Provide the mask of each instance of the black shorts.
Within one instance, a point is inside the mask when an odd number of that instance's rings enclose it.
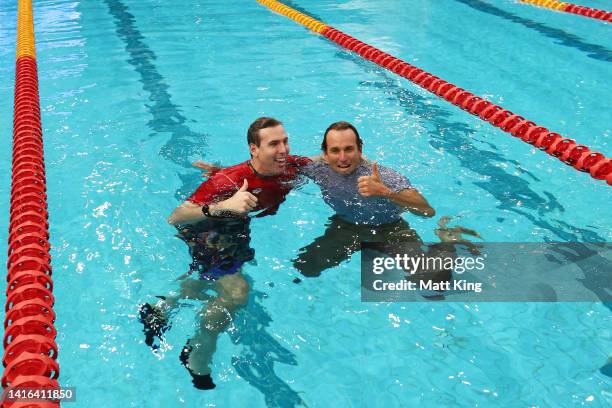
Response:
[[[210,218],[193,225],[180,227],[177,236],[187,243],[192,259],[189,273],[197,272],[200,279],[215,280],[222,276],[238,272],[243,264],[254,259],[254,251],[250,246],[250,227],[249,219],[214,219]]]

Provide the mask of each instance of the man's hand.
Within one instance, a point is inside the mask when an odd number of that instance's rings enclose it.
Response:
[[[426,217],[432,217],[435,213],[435,211],[418,191],[412,188],[402,190],[396,193],[383,184],[376,162],[372,162],[372,175],[359,177],[358,182],[358,191],[364,197],[385,197],[397,205],[406,209],[415,214]]]
[[[233,213],[237,215],[243,215],[257,206],[257,198],[247,191],[249,182],[245,179],[241,188],[231,197],[218,203],[209,205],[209,211],[212,216],[217,215],[222,215],[223,212]],[[186,201],[175,209],[168,219],[168,223],[175,225],[196,223],[206,218],[202,211],[202,205]]]
[[[446,226],[451,219],[451,217],[445,216],[438,221],[439,228],[434,230],[435,234],[439,237],[442,243],[453,243],[462,244],[466,246],[472,255],[476,256],[482,254],[479,250],[482,246],[474,243],[462,237],[462,233],[468,235],[482,239],[480,235],[477,231],[460,226],[450,228]]]
[[[377,196],[386,197],[390,196],[392,192],[388,187],[383,184],[379,172],[378,167],[376,162],[372,162],[372,175],[368,176],[363,176],[359,177],[358,182],[358,190],[361,195],[365,197],[373,197]]]
[[[248,183],[245,178],[242,187],[231,197],[226,200],[219,202],[220,203],[210,205],[209,210],[213,216],[227,211],[238,214],[243,214],[247,213],[257,206],[257,197],[247,191],[248,187]]]
[[[196,161],[192,163],[192,166],[204,170],[204,171],[201,176],[204,177],[209,177],[215,173],[223,169],[224,168],[214,164],[213,164],[202,161]]]

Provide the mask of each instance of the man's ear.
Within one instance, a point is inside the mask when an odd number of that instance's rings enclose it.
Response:
[[[252,158],[255,154],[256,153],[258,148],[254,143],[250,143],[249,146],[249,150]]]

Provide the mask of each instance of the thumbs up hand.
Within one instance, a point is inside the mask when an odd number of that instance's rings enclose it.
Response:
[[[374,197],[378,196],[383,197],[387,197],[393,192],[383,184],[381,179],[378,167],[377,162],[372,162],[372,175],[359,177],[358,182],[358,190],[360,194],[364,197]]]
[[[231,197],[212,206],[211,205],[210,211],[214,213],[214,215],[224,212],[232,212],[241,215],[249,212],[257,206],[258,199],[248,191],[248,182],[245,178],[239,190]]]
[[[381,178],[379,173],[378,166],[376,161],[374,161],[372,165],[372,175],[376,181],[381,182]]]
[[[248,183],[247,179],[244,179],[243,182],[243,184],[238,191],[239,192],[243,192],[248,190]]]

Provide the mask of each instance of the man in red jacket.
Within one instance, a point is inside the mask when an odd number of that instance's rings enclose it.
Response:
[[[168,222],[179,229],[179,236],[188,243],[193,260],[188,276],[197,273],[196,279],[182,279],[180,295],[163,297],[156,305],[144,304],[140,310],[140,320],[144,325],[147,344],[154,348],[154,337],[162,339],[163,333],[169,328],[168,314],[176,305],[178,300],[183,297],[208,301],[199,330],[187,343],[181,354],[181,360],[192,376],[195,387],[201,389],[211,389],[215,387],[210,374],[210,367],[218,336],[231,321],[236,311],[247,302],[249,287],[241,272],[242,265],[253,259],[253,251],[250,246],[249,212],[258,212],[257,217],[274,214],[293,186],[297,175],[298,168],[312,162],[309,158],[289,155],[288,137],[280,121],[264,116],[252,122],[247,134],[251,160],[215,172],[182,204],[176,208],[168,218]],[[207,289],[213,289],[219,296],[213,298],[204,294]]]

